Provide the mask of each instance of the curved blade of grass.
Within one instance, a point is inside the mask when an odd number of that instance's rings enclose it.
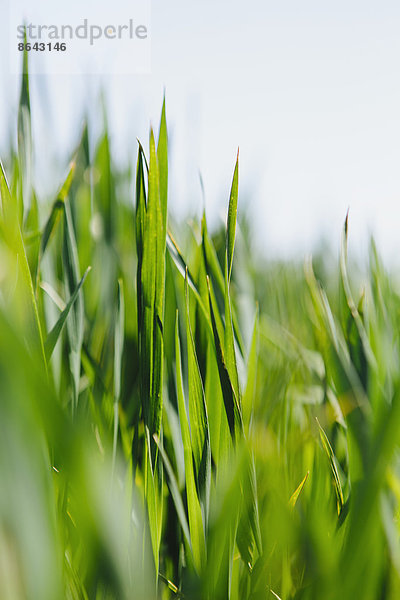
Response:
[[[338,516],[340,516],[344,503],[343,493],[338,472],[336,464],[336,459],[332,447],[326,434],[319,422],[317,418],[316,420],[318,425],[320,436],[321,441],[324,449],[328,457],[332,474],[333,482],[337,500],[337,508]]]
[[[194,294],[199,304],[202,309],[205,316],[207,317],[208,315],[200,294],[190,270],[178,246],[171,233],[168,232],[166,241],[168,250],[178,270],[185,280],[187,272],[188,283]]]
[[[75,173],[76,165],[75,161],[72,161],[69,171],[65,180],[59,191],[56,199],[52,206],[50,214],[45,224],[41,238],[37,268],[35,281],[36,289],[37,289],[39,280],[40,266],[41,261],[44,255],[51,237],[62,215],[64,203],[68,195],[73,179]]]
[[[59,309],[61,312],[65,309],[66,305],[66,304],[53,287],[47,282],[42,281],[44,282],[41,282],[40,287],[49,297],[53,302]]]
[[[289,506],[293,508],[294,508],[299,497],[304,487],[309,475],[309,471],[308,470],[305,476],[289,499]]]
[[[46,358],[49,362],[55,346],[60,336],[70,311],[87,276],[91,269],[90,265],[85,272],[82,278],[78,284],[55,325],[49,333],[46,339],[45,344],[45,348]]]

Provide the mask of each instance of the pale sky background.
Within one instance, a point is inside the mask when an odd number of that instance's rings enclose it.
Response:
[[[284,0],[151,0],[151,74],[141,75],[53,75],[31,77],[31,97],[38,171],[37,187],[47,193],[58,186],[68,154],[75,145],[84,108],[91,112],[92,122],[99,125],[101,116],[99,97],[102,86],[106,89],[113,148],[117,161],[135,160],[137,138],[147,140],[150,121],[157,127],[164,86],[166,90],[171,144],[171,208],[181,215],[202,210],[202,201],[198,177],[200,170],[205,184],[207,213],[214,219],[225,212],[236,153],[240,146],[240,210],[250,210],[257,239],[266,252],[288,256],[308,253],[322,236],[337,248],[346,211],[349,206],[351,243],[355,252],[364,249],[371,231],[387,258],[398,258],[400,245],[400,4],[398,0],[362,1]],[[0,153],[4,153],[15,124],[19,82],[10,72],[4,50],[11,42],[6,35],[7,20],[0,22]],[[95,20],[97,2],[70,0],[70,10]],[[51,165],[48,181],[43,176],[45,165]],[[3,9],[7,0],[0,0]]]

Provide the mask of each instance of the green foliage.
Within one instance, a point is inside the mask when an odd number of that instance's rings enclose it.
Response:
[[[165,99],[157,142],[151,130],[148,149],[139,144],[134,199],[131,195],[132,173],[116,169],[106,124],[95,146],[86,124],[64,182],[49,203],[37,197],[31,165],[29,80],[25,63],[18,121],[18,155],[12,154],[10,176],[0,164],[0,595],[4,600],[41,599],[139,599],[166,598],[254,600],[267,598],[296,599],[397,599],[400,595],[400,369],[400,300],[393,277],[385,271],[373,242],[366,273],[349,262],[347,254],[348,218],[345,223],[339,264],[336,268],[323,253],[304,265],[264,261],[252,253],[249,232],[240,217],[239,162],[235,164],[225,227],[209,233],[205,213],[200,223],[175,223],[168,209],[168,137]]]

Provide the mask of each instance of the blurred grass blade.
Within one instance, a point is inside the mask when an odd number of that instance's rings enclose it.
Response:
[[[69,343],[69,356],[73,387],[73,400],[72,411],[75,412],[78,403],[79,387],[81,367],[81,354],[83,339],[84,317],[84,307],[82,290],[78,290],[78,295],[71,309],[69,318],[66,323]],[[64,226],[63,249],[62,255],[63,261],[64,283],[67,295],[71,298],[80,281],[78,254],[71,211],[69,202],[64,202]]]
[[[87,276],[91,269],[91,267],[88,267],[78,285],[75,289],[71,297],[65,307],[58,320],[49,333],[46,339],[45,344],[45,348],[46,358],[49,362],[55,346],[60,336],[70,311],[72,307],[78,296],[80,290]]]
[[[343,287],[348,307],[357,328],[358,334],[362,343],[363,350],[371,368],[377,369],[376,360],[371,348],[366,331],[357,307],[352,295],[348,274],[347,264],[348,234],[348,215],[347,213],[342,234],[340,258],[340,269]]]
[[[50,214],[45,224],[41,238],[35,281],[36,289],[38,287],[40,271],[40,265],[47,248],[48,244],[53,233],[57,226],[63,212],[64,203],[68,195],[73,179],[75,173],[76,163],[72,161],[69,171],[65,180],[59,191],[56,199],[52,206]]]
[[[114,472],[116,457],[119,420],[119,405],[121,393],[122,360],[124,345],[125,308],[124,301],[124,295],[123,280],[119,278],[118,283],[117,302],[115,314],[114,348],[114,420],[113,443],[113,458],[112,460]]]
[[[305,476],[299,485],[291,496],[289,500],[289,507],[294,508],[299,497],[304,487],[309,475],[309,471],[308,470]]]
[[[336,464],[336,459],[331,445],[328,438],[318,420],[316,418],[318,426],[321,440],[324,449],[328,457],[330,465],[334,486],[335,491],[337,500],[337,508],[338,516],[340,516],[344,503],[344,499],[340,480]]]
[[[159,553],[161,533],[162,523],[161,519],[162,515],[162,500],[160,496],[159,482],[157,476],[157,471],[152,469],[151,446],[148,440],[146,440],[145,449],[145,464],[144,468],[145,478],[145,496],[147,507],[151,541],[154,561],[155,573],[158,574],[159,568]],[[153,438],[154,445],[155,443]]]
[[[245,432],[249,432],[251,428],[254,404],[256,396],[257,382],[257,367],[259,343],[259,311],[258,305],[254,322],[253,332],[250,350],[247,367],[247,379],[245,391],[243,395],[242,402],[243,421],[245,430]]]
[[[23,240],[18,214],[18,208],[16,199],[12,197],[10,191],[2,162],[0,160],[0,191],[1,197],[2,219],[1,225],[4,238],[6,242],[18,260],[18,265],[21,272],[22,280],[32,323],[33,333],[33,343],[34,349],[38,349],[43,361],[43,366],[47,372],[47,363],[45,354],[43,336],[35,294],[31,274]]]

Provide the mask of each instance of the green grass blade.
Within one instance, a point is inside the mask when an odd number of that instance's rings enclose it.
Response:
[[[52,235],[55,230],[63,212],[64,203],[69,193],[75,172],[76,163],[72,161],[69,171],[65,180],[59,191],[56,199],[52,206],[50,214],[45,224],[41,238],[37,268],[35,280],[37,289],[39,283],[40,265]]]
[[[91,269],[91,267],[88,267],[78,284],[69,300],[59,318],[48,335],[45,341],[45,348],[46,358],[49,362],[55,346],[60,336],[64,326],[66,322],[71,309],[78,296],[80,290],[87,276]]]
[[[333,481],[336,496],[337,500],[337,508],[338,516],[340,516],[344,503],[344,498],[341,484],[339,475],[336,464],[336,459],[332,447],[326,434],[322,427],[317,418],[318,429],[319,427],[320,438],[324,449],[328,457],[330,465]]]
[[[167,228],[167,210],[168,188],[168,138],[166,114],[166,103],[164,95],[162,110],[159,132],[157,151],[157,155],[159,168],[159,175],[160,197],[163,227],[165,231]]]
[[[185,539],[190,550],[191,550],[190,533],[185,510],[177,481],[171,464],[165,451],[156,435],[154,435],[154,439],[160,452],[167,474],[168,480],[168,484],[174,503],[176,511]]]
[[[245,391],[243,395],[242,402],[243,419],[245,431],[248,432],[251,428],[254,404],[256,395],[257,379],[257,367],[259,343],[259,311],[257,305],[257,309],[254,323],[253,332],[250,350],[247,367],[247,379]]]
[[[345,294],[347,304],[355,324],[362,344],[363,350],[368,361],[369,366],[375,370],[377,366],[376,360],[371,348],[367,334],[358,309],[352,295],[347,266],[348,260],[348,215],[347,213],[342,234],[340,258],[340,269],[343,287]]]
[[[308,470],[305,476],[302,480],[299,485],[291,496],[289,500],[289,506],[293,508],[294,508],[299,497],[304,487],[309,475],[309,471]]]
[[[241,410],[241,398],[237,366],[232,317],[231,300],[230,296],[228,275],[226,271],[225,276],[225,292],[224,296],[225,310],[225,322],[224,343],[226,364],[229,374],[230,379],[232,383],[240,410]]]
[[[154,358],[152,378],[151,412],[150,427],[151,434],[160,435],[162,408],[163,355],[163,334],[162,330],[163,324],[165,276],[165,237],[166,233],[162,221],[162,215],[160,203],[159,178],[158,164],[153,133],[151,133],[150,146],[149,189],[148,214],[152,220],[152,225],[149,229],[152,237],[146,240],[148,245],[153,244],[153,253],[152,257],[154,273],[154,295],[153,318],[154,344]],[[144,261],[143,269],[147,268]]]
[[[145,495],[147,506],[151,543],[153,554],[156,578],[159,570],[159,552],[161,535],[162,521],[162,514],[160,510],[161,503],[160,492],[156,472],[152,468],[151,445],[147,438],[145,446],[145,464],[144,468],[145,478]]]
[[[119,405],[121,393],[122,360],[124,345],[124,332],[125,316],[124,293],[123,282],[120,278],[118,282],[117,303],[115,313],[114,347],[114,420],[113,443],[113,471],[115,466],[117,446],[119,419]]]
[[[175,337],[177,393],[179,416],[184,452],[186,491],[189,521],[190,536],[195,568],[199,574],[204,567],[206,554],[205,551],[205,537],[200,503],[196,487],[193,463],[193,457],[191,437],[183,390],[183,384],[179,335],[178,318],[178,313],[176,319]]]
[[[209,279],[208,281],[209,291],[209,300],[212,325],[213,330],[217,361],[221,387],[224,400],[225,410],[228,421],[230,432],[233,442],[243,431],[242,417],[239,402],[226,365],[224,354],[218,330],[215,316],[216,312],[213,303]]]
[[[156,167],[153,163],[150,172],[152,176],[149,181],[148,205],[143,228],[143,251],[142,262],[138,264],[138,272],[140,269],[141,281],[138,290],[138,313],[141,313],[142,318],[139,324],[141,331],[139,339],[141,344],[140,351],[142,375],[142,400],[145,423],[151,434],[157,433],[154,421],[154,411],[152,395],[152,386],[154,351],[155,302],[156,292],[157,243],[157,206],[158,174],[153,174]]]
[[[69,343],[69,356],[73,387],[73,400],[72,409],[74,414],[77,407],[78,401],[81,366],[81,353],[83,341],[84,317],[84,307],[82,290],[80,290],[70,312],[70,316],[66,323]],[[80,280],[78,255],[70,205],[69,202],[64,202],[64,227],[63,250],[62,255],[63,261],[64,283],[68,296],[71,297],[78,286]]]
[[[229,282],[231,278],[236,231],[237,212],[238,194],[238,179],[239,157],[239,151],[238,153],[233,178],[228,209],[227,228],[226,249],[227,247],[227,277]]]
[[[207,523],[208,512],[211,474],[211,460],[210,439],[207,410],[203,385],[199,368],[190,320],[188,276],[185,280],[187,345],[188,350],[189,414],[193,454],[195,463],[199,496],[203,506],[205,523]]]
[[[202,229],[202,246],[206,273],[214,279],[219,289],[220,293],[224,296],[225,292],[225,281],[221,266],[214,246],[209,236],[206,221],[205,213],[204,211],[201,225]],[[241,355],[245,356],[243,339],[239,328],[237,316],[235,311],[232,307],[232,319],[235,336]]]
[[[17,258],[27,299],[33,325],[34,344],[38,349],[43,361],[43,366],[47,372],[47,363],[45,354],[43,336],[35,294],[34,287],[24,244],[18,214],[18,208],[16,200],[11,195],[3,165],[0,159],[0,187],[2,214],[2,230],[5,240]]]

